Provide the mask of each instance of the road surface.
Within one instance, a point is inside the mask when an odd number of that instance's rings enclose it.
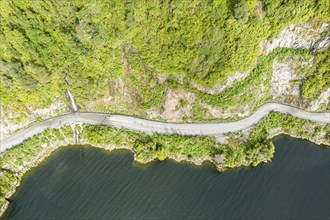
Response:
[[[229,122],[201,123],[168,123],[149,120],[129,116],[98,113],[80,112],[56,117],[40,122],[18,132],[7,138],[0,141],[0,153],[6,150],[18,145],[27,139],[48,129],[59,128],[66,125],[86,124],[93,125],[104,125],[116,128],[125,128],[131,130],[143,132],[150,134],[154,133],[163,134],[174,134],[192,136],[196,135],[201,136],[209,136],[222,134],[230,132],[237,132],[252,127],[264,118],[269,113],[273,111],[289,114],[299,118],[325,124],[330,123],[330,112],[319,113],[306,111],[293,107],[276,103],[267,103],[258,108],[253,114],[246,118],[241,120]]]

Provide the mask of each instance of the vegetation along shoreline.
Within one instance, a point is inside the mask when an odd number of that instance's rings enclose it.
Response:
[[[273,156],[275,150],[271,139],[282,134],[288,135],[292,137],[304,139],[321,145],[330,146],[330,125],[317,123],[306,120],[299,119],[289,115],[272,112],[254,127],[241,132],[231,133],[219,136],[208,136],[204,137],[192,136],[166,135],[154,134],[150,135],[125,129],[117,129],[99,125],[84,125],[66,126],[59,128],[45,131],[24,142],[18,146],[0,154],[0,174],[3,178],[1,180],[1,191],[0,203],[2,208],[0,213],[4,213],[9,204],[10,197],[14,194],[16,189],[20,184],[21,179],[24,174],[32,168],[37,166],[55,150],[61,147],[71,145],[89,145],[111,151],[118,149],[126,149],[132,152],[136,161],[144,164],[156,160],[172,159],[178,162],[183,161],[187,161],[196,165],[200,165],[206,161],[210,162],[221,172],[229,169],[241,167],[256,166],[260,163],[269,162]]]

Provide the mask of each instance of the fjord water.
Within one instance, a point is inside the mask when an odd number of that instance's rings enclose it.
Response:
[[[105,219],[194,219],[282,219],[329,219],[330,149],[322,149],[314,144],[308,142],[287,137],[279,137],[274,140],[276,152],[272,162],[268,164],[264,164],[252,169],[242,169],[218,173],[207,164],[200,167],[193,166],[186,163],[176,163],[170,160],[151,164],[147,167],[142,167],[133,162],[133,155],[127,151],[116,151],[109,153],[102,150],[86,146],[74,146],[61,149],[57,151],[41,165],[30,172],[23,180],[21,186],[13,197],[11,204],[6,214],[6,219]]]

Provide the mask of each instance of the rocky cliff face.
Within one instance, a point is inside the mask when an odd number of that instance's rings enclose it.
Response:
[[[273,64],[271,85],[272,89],[271,92],[272,98],[276,101],[293,105],[308,110],[315,111],[320,110],[321,107],[329,105],[330,89],[325,90],[316,100],[309,102],[304,101],[301,96],[301,86],[305,79],[304,71],[300,70],[313,69],[313,56],[290,55],[283,60],[276,59]],[[327,23],[317,22],[310,22],[300,25],[291,25],[283,30],[276,39],[271,42],[267,42],[263,50],[266,55],[276,48],[306,49],[315,52],[326,49],[330,47],[330,36],[326,33],[330,31],[330,25]]]
[[[67,105],[63,100],[63,97],[58,96],[54,101],[52,105],[48,108],[37,109],[30,107],[27,108],[27,112],[25,112],[24,117],[22,115],[18,115],[14,112],[6,111],[6,115],[0,105],[1,112],[0,110],[0,139],[5,138],[15,131],[24,127],[36,121],[45,119],[53,117],[57,115],[66,113],[70,110]]]
[[[327,23],[319,22],[313,21],[315,22],[308,22],[301,25],[291,25],[283,30],[278,37],[271,42],[268,41],[264,42],[264,50],[263,52],[267,55],[276,48],[280,47],[281,48],[304,49],[315,51],[319,50],[320,48],[329,47],[330,43],[330,36],[324,36],[321,34],[330,30],[330,25]]]
[[[302,57],[298,55],[292,55],[281,61],[277,60],[274,61],[272,69],[271,92],[272,99],[279,102],[288,104],[311,111],[316,111],[321,110],[322,106],[329,106],[330,88],[321,93],[319,97],[315,100],[311,102],[308,102],[302,99],[302,95],[301,86],[305,79],[305,74],[299,70],[303,69],[312,68],[313,62],[313,57]]]

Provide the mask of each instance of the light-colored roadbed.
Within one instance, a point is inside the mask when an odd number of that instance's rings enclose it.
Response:
[[[98,113],[80,112],[56,117],[40,122],[16,133],[11,136],[0,141],[0,153],[6,150],[18,145],[27,139],[48,129],[59,128],[66,125],[88,124],[93,125],[104,125],[116,128],[125,128],[131,130],[143,132],[150,134],[154,133],[171,135],[172,134],[192,136],[196,135],[201,136],[209,136],[222,134],[230,132],[237,132],[252,127],[264,118],[269,113],[273,111],[292,115],[298,118],[312,121],[324,124],[330,123],[330,112],[309,112],[293,107],[277,103],[267,103],[258,108],[253,114],[246,118],[241,120],[229,122],[201,123],[168,123],[142,119],[130,116],[106,114],[102,113]]]

